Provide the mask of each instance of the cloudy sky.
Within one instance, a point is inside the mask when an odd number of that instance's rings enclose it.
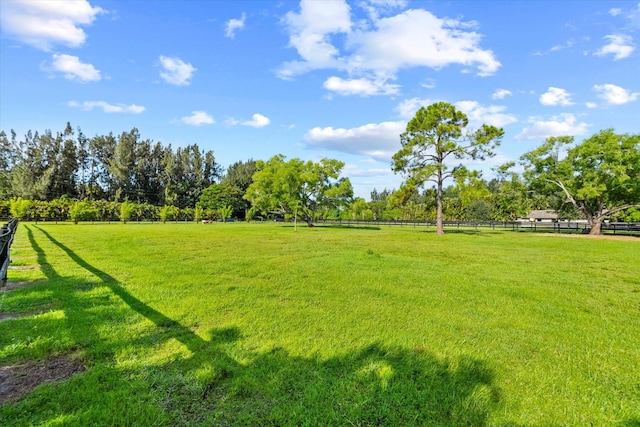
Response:
[[[357,195],[368,198],[371,189],[397,188],[402,179],[390,171],[390,156],[400,148],[399,136],[418,107],[442,100],[453,104],[468,115],[471,127],[486,123],[505,128],[505,139],[496,157],[481,164],[469,164],[489,177],[493,166],[518,157],[553,135],[574,135],[578,140],[608,127],[620,132],[640,132],[640,3],[636,1],[424,1],[387,0],[233,1],[87,1],[1,0],[0,5],[0,128],[6,132],[62,131],[68,121],[89,136],[139,129],[142,137],[176,147],[194,143],[213,152],[223,166],[248,158],[267,159],[278,153],[304,159],[338,158],[346,163],[344,174],[352,180]]]

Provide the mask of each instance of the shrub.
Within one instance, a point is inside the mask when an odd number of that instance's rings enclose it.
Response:
[[[98,211],[92,203],[85,201],[76,201],[71,204],[69,208],[69,217],[76,225],[80,221],[89,221],[97,219],[98,215]]]
[[[29,215],[29,213],[32,203],[30,200],[28,200],[18,197],[11,200],[10,205],[10,211],[12,216],[21,219],[26,219]]]
[[[165,205],[160,209],[159,213],[160,219],[161,219],[163,223],[165,223],[169,220],[173,220],[175,216],[175,212],[177,208],[173,206]]]
[[[120,220],[124,223],[126,224],[130,219],[135,210],[136,206],[135,204],[131,202],[126,201],[121,203],[120,208]]]

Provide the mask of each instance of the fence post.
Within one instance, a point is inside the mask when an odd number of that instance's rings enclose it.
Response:
[[[17,228],[18,222],[18,218],[13,218],[2,227],[0,233],[0,243],[2,246],[0,253],[0,278],[1,280],[0,287],[5,287],[7,279],[8,266],[10,262],[10,248]]]

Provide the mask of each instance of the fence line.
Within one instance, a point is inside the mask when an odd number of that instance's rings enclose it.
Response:
[[[7,280],[7,272],[10,261],[10,248],[17,228],[18,222],[18,218],[13,218],[3,225],[0,232],[0,243],[1,247],[0,256],[0,261],[1,265],[0,272],[1,283],[0,287],[4,287]]]
[[[532,231],[588,233],[591,230],[589,224],[585,220],[547,221],[537,221],[522,220],[518,221],[443,221],[444,228],[475,228],[508,229],[514,231],[528,230]],[[350,225],[379,226],[422,227],[436,227],[436,221],[405,220],[327,220],[319,219],[314,223],[325,224]],[[640,223],[624,222],[604,222],[601,226],[601,231],[610,231],[616,234],[622,232],[626,234],[640,233]]]
[[[516,231],[564,232],[587,233],[591,230],[589,224],[584,220],[533,221],[527,220],[518,220],[516,221],[443,221],[443,227],[448,228],[476,228],[486,228]],[[395,226],[416,228],[421,227],[436,227],[436,221],[430,220],[386,220],[336,219],[316,219],[313,224],[355,225],[360,226]],[[603,222],[600,230],[615,234],[640,235],[640,222]],[[80,221],[87,223],[103,223],[121,222],[119,218],[113,217],[100,220]],[[129,223],[162,223],[162,220],[154,219],[129,219]],[[55,218],[47,220],[34,220],[35,222],[56,223],[67,223],[71,221],[66,218]],[[194,219],[180,219],[166,220],[167,223],[193,223]],[[251,222],[271,222],[271,220],[265,218],[249,220]]]

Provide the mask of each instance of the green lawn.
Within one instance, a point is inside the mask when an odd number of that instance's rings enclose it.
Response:
[[[0,367],[62,355],[81,360],[87,369],[66,381],[44,385],[19,400],[0,406],[0,425],[132,425],[335,425],[640,426],[640,239],[620,241],[544,236],[528,233],[464,230],[437,237],[433,228],[299,227],[297,232],[288,224],[22,224],[14,240],[11,280],[40,282],[2,295],[0,313],[29,313],[26,317],[0,322]]]

